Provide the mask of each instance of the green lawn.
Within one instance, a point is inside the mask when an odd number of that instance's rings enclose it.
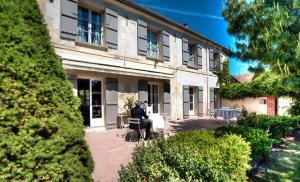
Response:
[[[265,164],[267,171],[262,173],[258,173],[255,177],[254,181],[264,181],[293,182],[300,181],[300,142],[296,142],[293,140],[289,140],[287,141],[288,145],[286,147],[278,149],[277,151],[273,151],[269,161]]]

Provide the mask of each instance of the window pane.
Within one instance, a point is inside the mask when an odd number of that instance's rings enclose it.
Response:
[[[189,53],[189,58],[188,65],[193,66],[194,66],[194,46],[193,45],[189,45],[188,47]]]
[[[157,44],[158,40],[158,36],[157,33],[153,32],[149,30],[147,30],[147,35],[148,49],[147,47],[148,56],[153,57],[158,57],[158,42]]]
[[[92,105],[95,106],[101,106],[102,105],[102,101],[101,94],[92,94]]]
[[[93,80],[92,83],[92,92],[95,93],[96,92],[100,92],[101,94],[101,81],[95,80]]]
[[[93,107],[92,110],[92,114],[93,118],[102,118],[102,111],[101,106],[95,106],[97,107]]]
[[[94,44],[100,44],[101,42],[101,15],[95,12],[92,12],[92,18],[91,27],[92,37],[91,37],[93,45]]]
[[[158,113],[158,104],[153,104],[153,113]]]
[[[154,94],[158,94],[158,85],[153,85],[153,92]]]
[[[88,23],[89,15],[88,10],[84,8],[78,7],[78,25],[77,29],[78,39],[80,41],[88,42]]]
[[[190,105],[190,109],[192,112],[193,108],[193,103],[191,101]]]

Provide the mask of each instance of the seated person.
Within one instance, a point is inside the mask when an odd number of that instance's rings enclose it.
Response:
[[[145,112],[148,117],[150,117],[153,113],[152,112],[152,108],[149,106],[147,101],[144,101],[144,107],[143,107]]]
[[[139,118],[140,120],[140,125],[141,129],[146,129],[146,133],[145,140],[148,140],[150,135],[151,122],[148,118],[148,117],[145,112],[143,108],[141,108],[142,103],[141,101],[137,101],[135,104],[135,107],[131,109],[131,118]],[[128,127],[132,128],[136,127],[131,125]],[[145,119],[142,118],[144,117]]]

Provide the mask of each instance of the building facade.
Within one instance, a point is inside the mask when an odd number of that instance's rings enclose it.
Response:
[[[214,108],[220,105],[216,90],[218,86],[215,71],[222,68],[222,61],[227,58],[224,53],[225,48],[186,27],[175,22],[137,4],[126,0],[38,0],[43,15],[51,36],[51,42],[64,67],[73,86],[75,95],[79,97],[81,101],[80,109],[84,118],[85,126],[90,127],[115,128],[117,123],[117,116],[125,110],[124,105],[127,98],[132,98],[150,102],[154,114],[167,114],[174,120],[186,118],[207,116],[208,112],[212,112]]]

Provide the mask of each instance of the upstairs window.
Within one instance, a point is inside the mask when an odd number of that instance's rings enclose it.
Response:
[[[152,31],[148,29],[147,32],[147,44],[148,42],[147,49],[147,56],[156,58],[159,57],[159,52],[158,39],[158,35],[157,33]]]
[[[188,47],[188,66],[195,66],[195,53],[194,55],[195,51],[195,46],[191,44],[189,44]]]
[[[102,45],[102,32],[101,18],[101,14],[98,13],[81,7],[78,7],[78,19],[77,36],[77,40],[83,42],[91,43],[92,44]]]

